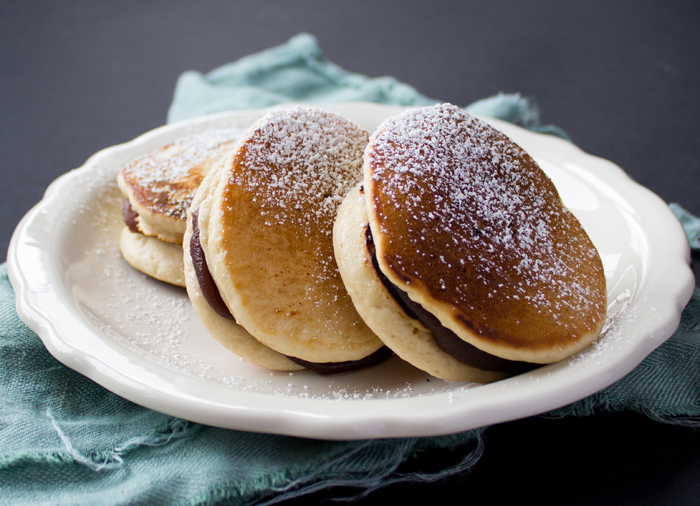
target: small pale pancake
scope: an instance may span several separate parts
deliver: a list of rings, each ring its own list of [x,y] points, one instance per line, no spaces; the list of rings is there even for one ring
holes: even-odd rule
[[[417,320],[409,317],[390,294],[382,282],[373,266],[366,242],[366,236],[368,224],[364,195],[358,187],[351,192],[339,208],[333,234],[335,257],[345,286],[362,318],[381,340],[400,357],[410,363],[436,377],[453,381],[484,383],[498,380],[508,376],[504,373],[485,371],[469,366],[457,360],[438,347],[432,333]]]
[[[193,265],[189,250],[189,246],[193,230],[192,223],[192,212],[188,213],[187,227],[184,236],[184,273],[188,295],[196,314],[205,327],[215,339],[230,351],[251,363],[274,370],[291,371],[300,370],[304,368],[259,342],[242,327],[235,322],[222,317],[215,312],[203,296]],[[204,214],[201,208],[202,203],[209,195],[212,183],[216,181],[221,167],[219,162],[204,179],[192,202],[192,211],[200,208],[200,213]]]
[[[118,181],[121,191],[128,199],[133,210],[138,214],[137,221],[138,229],[145,235],[154,237],[167,242],[182,244],[186,223],[186,214],[195,192],[213,164],[233,148],[237,132],[232,130],[215,130],[179,139],[132,161],[119,172]]]
[[[563,205],[552,182],[527,153],[500,132],[449,103],[407,111],[384,122],[373,134],[365,154],[364,177],[367,210],[380,270],[393,283],[466,342],[490,354],[510,360],[540,363],[556,362],[588,346],[598,337],[606,313],[606,292],[604,272],[599,254],[576,218]]]
[[[184,287],[185,283],[183,271],[183,250],[181,245],[165,242],[155,238],[146,236],[140,233],[133,233],[125,225],[120,236],[119,245],[123,256],[130,265],[147,275],[164,282]]]
[[[224,161],[225,179],[213,189],[211,208],[202,238],[212,275],[224,300],[239,323],[261,342],[282,354],[315,363],[333,363],[360,360],[384,346],[358,315],[341,281],[333,253],[332,228],[337,209],[345,196],[361,178],[362,154],[368,138],[367,132],[340,116],[320,109],[294,108],[268,114],[251,128],[235,151]]]

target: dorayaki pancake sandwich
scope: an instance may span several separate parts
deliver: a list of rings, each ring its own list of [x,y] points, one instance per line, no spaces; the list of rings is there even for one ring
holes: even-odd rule
[[[342,117],[321,109],[297,107],[269,113],[253,125],[223,162],[206,180],[198,192],[189,214],[185,265],[187,288],[198,316],[214,337],[249,362],[273,369],[289,370],[307,368],[323,373],[339,373],[365,367],[388,357],[391,353],[360,318],[340,278],[333,252],[332,229],[338,207],[347,193],[362,180],[362,156],[369,137],[366,131]],[[238,324],[236,337],[226,337],[226,328],[234,330]],[[250,339],[241,337],[240,329],[245,329]]]
[[[288,358],[266,346],[249,334],[246,329],[237,323],[223,300],[210,272],[201,244],[199,222],[209,222],[209,206],[202,207],[202,202],[210,197],[213,183],[219,181],[224,163],[218,162],[203,180],[191,204],[193,212],[189,213],[183,244],[184,274],[188,295],[196,314],[212,336],[225,347],[251,363],[276,370],[289,371],[303,370],[302,366],[293,362]]]
[[[122,214],[125,224],[120,237],[120,250],[128,263],[145,274],[165,282],[184,287],[182,240],[186,225],[186,212],[199,185],[214,163],[224,156],[234,145],[235,132],[231,130],[215,130],[180,139],[157,149],[130,162],[118,174],[118,184],[125,198],[122,208]]]
[[[524,150],[486,123],[449,104],[409,110],[384,121],[373,134],[365,152],[363,184],[352,191],[339,210],[334,232],[335,252],[341,275],[356,307],[369,327],[400,357],[436,377],[457,381],[488,382],[525,371],[538,365],[559,361],[590,345],[600,333],[606,315],[606,285],[601,257],[577,219],[565,208],[552,182]]]

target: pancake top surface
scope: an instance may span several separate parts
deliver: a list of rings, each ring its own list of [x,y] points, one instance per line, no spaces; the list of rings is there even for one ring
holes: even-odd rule
[[[272,112],[254,125],[225,163],[227,181],[217,186],[219,194],[210,225],[209,253],[216,257],[217,284],[235,316],[256,338],[282,353],[315,362],[329,362],[358,359],[375,350],[381,345],[357,314],[340,278],[333,252],[332,229],[338,206],[346,195],[362,179],[362,155],[369,133],[342,117],[320,109],[294,108],[289,110]]]
[[[238,133],[231,130],[216,130],[176,140],[134,160],[124,167],[120,174],[121,183],[126,189],[131,202],[138,208],[139,212],[185,222],[187,210],[199,185],[213,163],[219,159],[233,147],[235,137]]]
[[[577,219],[564,207],[554,186],[529,155],[500,132],[454,106],[447,104],[411,110],[385,121],[373,135],[365,155],[365,183],[368,212],[380,267],[389,279],[435,315],[462,338],[491,353],[517,359],[523,349],[527,357],[551,355],[553,349],[576,347],[582,335],[597,334],[605,315],[605,281],[601,259]]]
[[[231,179],[234,184],[246,188],[250,194],[255,196],[266,222],[272,219],[280,225],[290,225],[303,231],[317,226],[322,235],[330,237],[334,218],[338,207],[345,196],[362,177],[362,154],[368,140],[368,133],[360,127],[337,115],[318,109],[295,108],[287,111],[272,113],[264,118],[245,141],[232,163],[239,169],[232,172]]]

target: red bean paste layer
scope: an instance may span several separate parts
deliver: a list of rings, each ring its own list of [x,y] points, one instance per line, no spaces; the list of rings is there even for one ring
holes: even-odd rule
[[[192,212],[192,221],[193,231],[190,243],[190,254],[197,279],[204,298],[213,310],[219,315],[235,322],[235,319],[223,300],[208,267],[205,255],[200,242],[198,220],[198,208]],[[316,363],[289,356],[287,358],[299,365],[323,375],[330,375],[341,374],[367,368],[383,362],[394,354],[388,347],[384,346],[375,352],[359,360],[331,363]]]
[[[477,348],[458,337],[453,331],[443,326],[438,319],[419,304],[410,299],[407,294],[391,282],[381,271],[378,264],[373,240],[369,225],[366,229],[366,244],[371,257],[372,265],[382,283],[392,297],[410,318],[420,321],[433,335],[436,343],[440,349],[462,363],[483,370],[519,374],[538,367],[534,364],[504,359],[487,353]]]

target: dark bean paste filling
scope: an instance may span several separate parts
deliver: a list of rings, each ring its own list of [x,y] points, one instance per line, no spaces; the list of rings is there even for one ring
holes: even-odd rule
[[[137,219],[138,215],[133,209],[128,198],[125,198],[123,202],[121,210],[122,216],[124,222],[132,233],[141,233],[138,227]]]
[[[366,227],[366,244],[371,257],[373,267],[384,286],[392,297],[410,318],[420,321],[427,329],[431,331],[439,348],[457,360],[465,364],[482,370],[498,372],[515,373],[522,373],[537,367],[537,365],[524,362],[507,360],[487,353],[461,339],[452,331],[441,324],[438,319],[419,304],[410,299],[407,293],[403,291],[391,282],[380,270],[376,256],[376,252],[370,227]]]
[[[193,230],[190,242],[190,253],[194,269],[200,288],[205,299],[212,308],[218,315],[235,322],[235,319],[224,302],[209,270],[203,250],[201,246],[198,222],[198,208],[192,214],[192,222]]]
[[[375,352],[361,359],[353,361],[320,363],[309,362],[295,357],[287,356],[291,361],[308,369],[323,375],[334,375],[341,374],[367,368],[382,363],[393,355],[393,351],[384,345]]]
[[[192,212],[192,222],[193,230],[190,242],[190,253],[194,269],[200,288],[205,299],[215,312],[221,316],[235,322],[235,319],[224,302],[211,274],[200,242],[198,222],[198,208]],[[359,360],[334,363],[316,363],[289,356],[287,358],[299,365],[323,375],[330,375],[346,373],[374,366],[388,359],[394,353],[384,345],[375,352]]]

